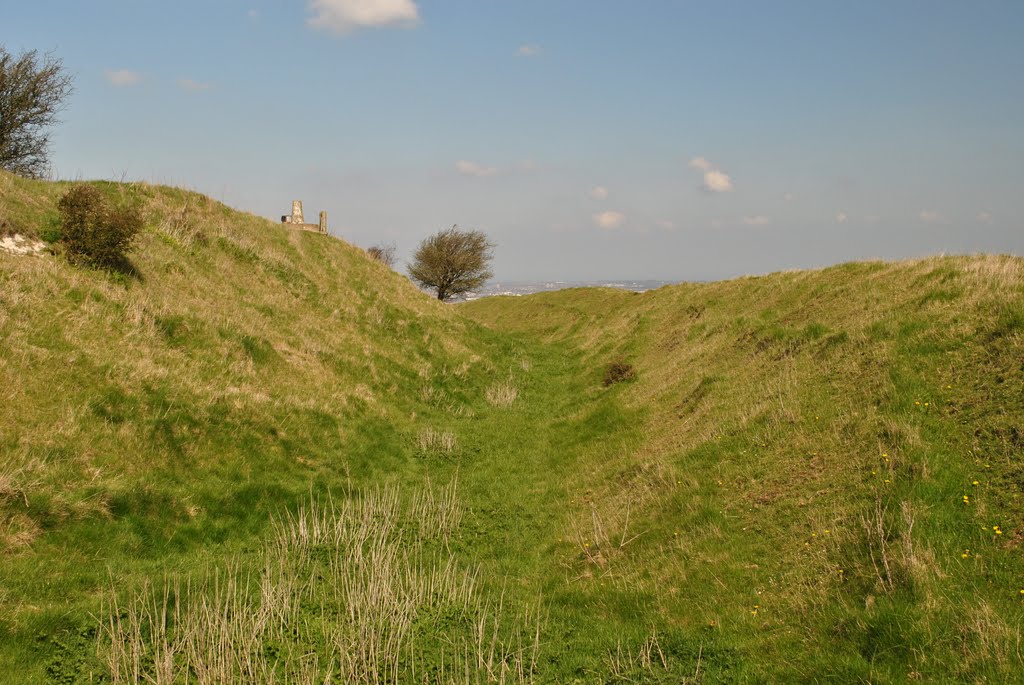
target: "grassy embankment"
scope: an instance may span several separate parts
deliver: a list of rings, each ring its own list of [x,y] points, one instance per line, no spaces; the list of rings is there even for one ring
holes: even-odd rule
[[[131,682],[136,664],[159,682],[235,677],[282,682],[391,682],[672,682],[1009,680],[1021,669],[1024,567],[1021,557],[1023,265],[996,257],[859,265],[633,294],[586,290],[444,308],[343,241],[295,232],[177,189],[103,183],[104,192],[143,208],[148,223],[129,276],[71,268],[58,256],[0,258],[0,682]],[[0,176],[0,216],[51,240],[61,186]],[[620,357],[636,367],[636,380],[603,387],[604,365]]]
[[[474,303],[468,312],[496,328],[585,350],[584,365],[592,370],[617,357],[634,365],[637,377],[622,397],[624,410],[644,411],[641,431],[632,441],[613,442],[588,460],[578,482],[588,496],[576,505],[582,539],[618,538],[630,511],[630,535],[644,533],[624,551],[607,544],[580,565],[581,585],[599,597],[602,582],[637,593],[636,612],[657,617],[684,635],[702,635],[707,668],[720,664],[739,680],[787,682],[1016,681],[1022,672],[1021,624],[1024,614],[1024,510],[1024,260],[986,256],[894,263],[861,263],[717,283],[674,286],[641,295],[614,291],[584,290]]]
[[[341,618],[355,603],[328,574],[345,573],[354,550],[342,533],[353,525],[324,513],[336,533],[316,543],[313,567],[302,549],[278,541],[288,519],[310,502],[388,502],[393,487],[410,503],[458,482],[454,503],[391,511],[401,525],[371,530],[393,573],[378,578],[349,577],[366,601],[398,605],[439,566],[478,579],[472,600],[435,598],[406,606],[404,619],[414,627],[349,669],[356,680],[393,663],[433,680],[443,667],[463,680],[467,638],[477,639],[481,614],[498,615],[503,637],[536,625],[515,619],[544,609],[541,589],[564,573],[554,560],[568,477],[581,451],[573,432],[579,407],[617,402],[575,375],[573,355],[489,332],[436,302],[343,241],[293,231],[180,190],[142,185],[99,184],[115,200],[140,204],[148,226],[133,257],[135,274],[109,274],[72,267],[59,257],[0,257],[0,450],[0,682],[92,682],[108,669],[104,635],[111,585],[119,591],[119,613],[128,622],[130,598],[149,585],[160,595],[166,583],[197,587],[231,567],[239,576],[255,573],[248,592],[240,580],[239,597],[251,596],[269,554],[293,570],[270,584],[305,583],[300,610],[282,634],[275,627],[246,659],[247,669],[277,663],[278,676],[314,680],[307,655],[319,654],[321,672],[343,668],[337,658],[367,621]],[[0,179],[0,211],[9,222],[43,237],[54,237],[57,199],[67,185],[29,182],[3,174]],[[459,532],[442,540],[412,535],[432,509],[454,508]],[[215,634],[234,641],[245,627],[208,623],[195,640]],[[169,638],[180,660],[215,660],[190,656],[187,635]],[[589,664],[590,653],[561,657],[574,668]],[[594,426],[588,439],[595,442],[615,428]],[[162,653],[151,644],[141,662],[154,661]],[[197,608],[183,624],[201,623]],[[563,650],[544,636],[544,650]],[[373,634],[362,647],[376,649]]]

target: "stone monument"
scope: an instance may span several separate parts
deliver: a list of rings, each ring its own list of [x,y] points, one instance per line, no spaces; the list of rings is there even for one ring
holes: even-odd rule
[[[291,215],[283,215],[281,218],[282,223],[290,225],[295,228],[302,230],[323,234],[328,234],[327,223],[327,211],[321,211],[319,215],[319,224],[309,224],[305,223],[302,200],[293,200]]]

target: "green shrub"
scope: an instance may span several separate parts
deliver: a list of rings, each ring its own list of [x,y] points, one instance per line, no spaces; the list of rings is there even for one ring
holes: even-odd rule
[[[127,254],[143,224],[141,215],[136,208],[128,207],[112,207],[100,191],[91,185],[75,185],[58,202],[61,218],[61,240],[71,261],[109,269],[123,269],[127,263]]]
[[[635,379],[636,375],[635,371],[632,365],[620,359],[613,361],[606,366],[603,381],[603,385],[607,387],[617,383],[628,381]]]

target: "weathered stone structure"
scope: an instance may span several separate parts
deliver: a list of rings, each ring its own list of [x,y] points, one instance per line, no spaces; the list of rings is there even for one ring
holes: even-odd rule
[[[327,211],[321,211],[319,215],[319,224],[305,224],[302,202],[301,200],[295,200],[292,204],[292,210],[291,215],[285,215],[281,217],[282,223],[290,225],[298,229],[324,234],[328,234],[327,225]]]

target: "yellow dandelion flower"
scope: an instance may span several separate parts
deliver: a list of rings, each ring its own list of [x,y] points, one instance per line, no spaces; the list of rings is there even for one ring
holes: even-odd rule
[[[981,483],[977,480],[974,480],[972,483],[973,486],[979,486],[980,484]]]

